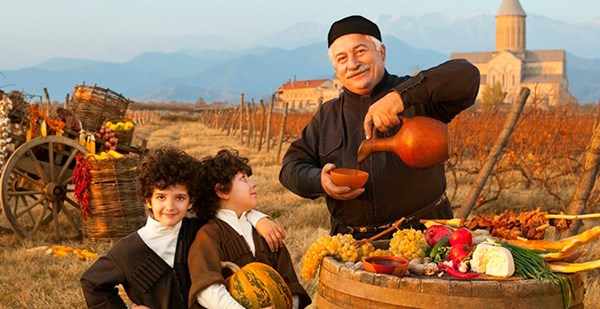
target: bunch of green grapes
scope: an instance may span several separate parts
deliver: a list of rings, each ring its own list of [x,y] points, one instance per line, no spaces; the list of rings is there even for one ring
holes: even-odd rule
[[[316,275],[324,257],[328,256],[332,256],[338,261],[355,263],[363,258],[372,254],[377,251],[371,243],[357,243],[351,234],[338,234],[333,236],[327,235],[323,235],[309,247],[302,260],[301,276],[307,281],[313,279]]]
[[[344,262],[350,262],[355,263],[359,258],[358,245],[351,234],[339,234],[332,236],[332,242],[334,251],[333,255],[336,260]],[[330,253],[332,250],[330,248]]]
[[[387,250],[378,248],[370,252],[366,257],[374,256],[378,256],[393,255],[390,251],[391,250]]]
[[[391,253],[395,255],[399,255],[409,260],[425,257],[425,252],[428,247],[427,243],[421,230],[410,229],[404,229],[396,231],[390,241],[390,249]]]

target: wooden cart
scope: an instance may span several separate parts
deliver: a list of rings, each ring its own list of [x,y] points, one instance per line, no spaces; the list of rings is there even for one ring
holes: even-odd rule
[[[11,146],[4,155],[5,161],[1,168],[1,182],[0,201],[4,215],[15,234],[23,238],[34,238],[43,230],[54,234],[56,239],[81,238],[81,218],[80,207],[74,196],[73,172],[78,154],[85,154],[89,152],[79,141],[79,133],[65,127],[62,136],[55,135],[39,136],[30,139],[26,138],[25,129],[9,133]],[[106,105],[108,96],[122,98],[122,97],[107,89],[85,86],[76,86],[73,99],[78,91],[82,94],[89,90],[88,98],[100,97]],[[27,111],[22,108],[14,110],[10,113],[10,122],[26,127],[29,120]],[[124,145],[117,145],[119,151],[140,153],[143,148],[131,147]],[[99,116],[109,118],[114,115]],[[86,129],[92,131],[97,128],[91,128]],[[126,112],[126,108],[118,113]],[[90,123],[90,118],[84,121]],[[100,123],[105,120],[99,118]],[[97,112],[94,117],[99,117]],[[77,105],[72,104],[69,108]]]

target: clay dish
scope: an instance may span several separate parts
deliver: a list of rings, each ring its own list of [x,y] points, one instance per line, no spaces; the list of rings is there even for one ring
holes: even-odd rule
[[[333,181],[337,186],[347,186],[351,189],[356,189],[360,188],[364,186],[368,179],[369,174],[367,172],[355,169],[341,168],[333,169],[330,174]]]

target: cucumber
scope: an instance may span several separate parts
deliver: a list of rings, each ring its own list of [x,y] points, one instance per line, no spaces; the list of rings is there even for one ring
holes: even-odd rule
[[[429,254],[429,257],[433,259],[435,259],[436,255],[438,254],[439,250],[441,247],[445,247],[449,245],[449,242],[450,236],[446,236],[437,242]]]

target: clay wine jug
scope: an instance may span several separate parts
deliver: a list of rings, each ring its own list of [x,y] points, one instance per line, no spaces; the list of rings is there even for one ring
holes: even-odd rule
[[[399,115],[402,125],[400,129],[394,136],[384,138],[377,138],[375,133],[371,139],[362,141],[358,151],[358,162],[361,162],[374,152],[392,152],[399,156],[406,165],[414,169],[427,169],[439,165],[449,158],[449,148],[448,128],[446,124],[430,117],[420,116],[409,118]]]

